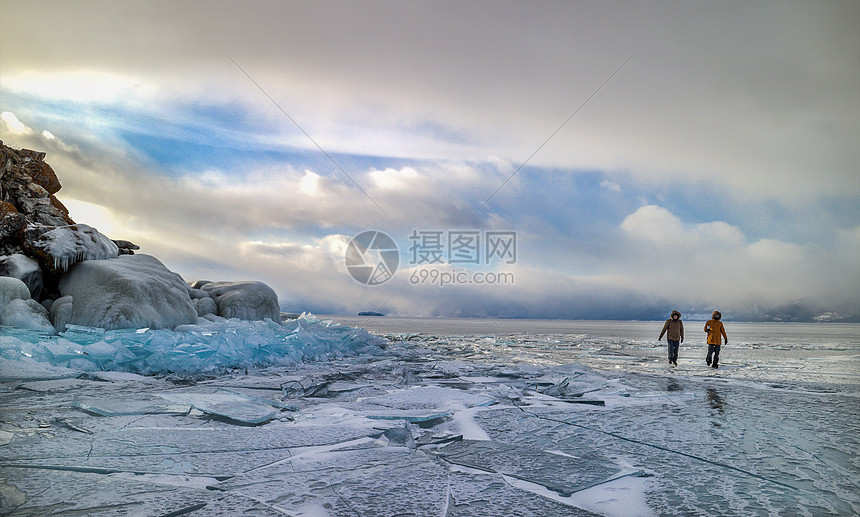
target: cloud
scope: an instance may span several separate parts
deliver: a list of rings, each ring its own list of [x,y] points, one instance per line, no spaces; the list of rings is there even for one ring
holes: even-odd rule
[[[4,126],[4,130],[14,133],[22,133],[26,134],[31,130],[18,120],[18,118],[12,112],[5,111],[0,114],[0,119],[2,119]]]
[[[268,98],[267,94],[328,152],[416,159],[479,161],[495,155],[520,165],[573,113],[578,113],[529,161],[529,166],[618,171],[646,181],[714,181],[736,197],[813,199],[822,195],[859,194],[854,172],[860,156],[852,139],[860,128],[856,56],[859,49],[851,23],[860,7],[844,3],[819,6],[797,3],[787,10],[765,3],[745,6],[740,17],[734,4],[662,4],[611,6],[604,4],[544,4],[539,7],[505,3],[429,4],[394,10],[387,3],[344,4],[199,3],[154,2],[105,10],[100,3],[77,3],[71,6],[35,2],[4,4],[4,20],[24,20],[40,12],[39,25],[3,22],[0,51],[4,66],[4,88],[83,102],[120,103],[132,112],[168,117],[172,107],[205,99],[207,104],[236,106],[283,141],[307,150],[316,149]],[[634,58],[579,111],[584,101],[635,51]],[[265,95],[245,76],[245,72],[266,91]]]
[[[262,279],[277,289],[286,310],[349,313],[383,307],[383,312],[427,316],[437,315],[548,317],[657,317],[668,305],[715,306],[750,312],[750,308],[800,299],[850,300],[860,278],[854,258],[860,251],[860,227],[835,228],[831,244],[797,243],[768,237],[752,239],[738,226],[724,221],[688,222],[662,205],[643,205],[612,222],[613,212],[594,211],[593,206],[604,206],[621,193],[606,187],[600,176],[563,182],[561,173],[543,184],[533,176],[516,175],[491,205],[498,207],[482,218],[471,219],[472,208],[491,191],[487,184],[501,184],[512,175],[510,164],[500,160],[491,167],[460,162],[416,163],[399,167],[368,167],[352,173],[365,190],[394,220],[389,220],[346,177],[275,163],[259,163],[254,170],[233,171],[210,168],[195,174],[173,175],[138,162],[135,155],[105,145],[80,147],[26,126],[14,117],[25,129],[10,136],[31,148],[52,149],[49,159],[65,185],[59,194],[77,220],[93,225],[112,237],[132,240],[188,279]],[[392,281],[374,290],[357,283],[347,274],[342,257],[350,235],[372,227],[390,232],[404,245],[410,229],[492,228],[518,231],[520,264],[482,271],[514,274],[516,281],[505,285],[476,284],[439,286],[415,285],[408,280],[416,270],[405,263]],[[558,221],[572,218],[581,233],[570,234],[569,227],[548,231]],[[438,270],[451,273],[451,265]]]
[[[616,183],[606,180],[605,180],[600,183],[600,187],[617,192],[621,192],[621,187]]]
[[[860,276],[852,276],[851,268],[843,266],[831,268],[825,262],[837,263],[846,260],[854,250],[837,247],[825,249],[831,257],[824,261],[819,258],[824,249],[816,245],[802,245],[768,238],[750,241],[739,228],[722,221],[693,224],[686,223],[663,207],[647,204],[625,218],[620,226],[627,236],[628,242],[623,260],[612,269],[626,273],[611,275],[613,285],[636,285],[639,292],[657,293],[689,303],[709,303],[740,308],[754,304],[773,305],[785,300],[815,299],[819,304],[850,299],[850,293],[860,287]]]
[[[682,223],[680,219],[667,210],[655,205],[648,205],[642,207],[622,221],[621,228],[633,238],[646,240],[658,244],[663,244],[677,240],[682,228]]]
[[[84,1],[71,5],[36,1],[3,3],[0,24],[3,110],[0,125],[6,143],[46,151],[63,184],[59,197],[90,222],[134,241],[187,275],[264,276],[289,300],[344,309],[380,304],[413,314],[481,314],[478,305],[501,314],[613,314],[612,302],[631,313],[667,300],[743,305],[804,297],[856,299],[860,183],[856,179],[860,109],[856,27],[860,5],[686,3],[611,4],[474,2],[393,7],[387,3],[149,2],[135,6]],[[517,285],[499,290],[473,286],[421,292],[397,282],[369,294],[343,272],[338,254],[346,236],[370,227],[405,236],[412,228],[489,228],[517,230],[523,244]],[[631,54],[633,58],[609,81],[604,83]]]
[[[739,228],[720,221],[710,222],[693,225],[685,225],[681,219],[663,207],[652,205],[646,205],[638,209],[623,220],[620,226],[632,239],[665,246],[670,249],[679,250],[705,249],[714,250],[721,248],[733,249],[742,246],[746,239],[742,232]]]

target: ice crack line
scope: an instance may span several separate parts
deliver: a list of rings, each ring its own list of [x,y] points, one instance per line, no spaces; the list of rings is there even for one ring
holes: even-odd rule
[[[563,424],[588,430],[604,434],[615,438],[621,440],[636,444],[650,447],[667,452],[679,455],[720,467],[728,469],[783,487],[793,490],[799,490],[798,488],[740,468],[730,465],[687,453],[671,449],[658,445],[626,437],[609,431],[605,431],[601,429],[541,415],[525,409],[514,402],[515,407],[528,414],[540,419]]]

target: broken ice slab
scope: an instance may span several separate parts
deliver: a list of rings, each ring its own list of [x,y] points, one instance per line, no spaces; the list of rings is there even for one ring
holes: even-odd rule
[[[383,420],[404,420],[408,422],[415,423],[427,422],[439,419],[449,418],[454,415],[454,411],[450,410],[399,410],[393,409],[393,410],[365,413],[364,416],[370,419]]]
[[[93,327],[78,325],[70,324],[66,324],[66,332],[78,333],[80,334],[99,335],[103,334],[107,331],[103,328]]]
[[[448,513],[442,515],[455,515],[459,517],[518,516],[585,517],[595,517],[606,514],[594,513],[558,500],[565,499],[539,485],[534,486],[544,490],[541,494],[537,489],[529,490],[514,485],[518,480],[497,475],[481,475],[464,468],[453,467],[448,474],[449,486],[449,496]],[[500,481],[500,476],[504,481]]]
[[[307,377],[299,380],[288,381],[281,384],[281,388],[283,396],[288,398],[293,397],[309,397],[322,398],[332,396],[329,389],[330,382],[322,380],[315,380],[309,377]]]
[[[42,393],[55,393],[78,389],[86,385],[87,381],[76,378],[70,378],[22,382],[15,387],[17,389]]]
[[[561,383],[553,384],[548,386],[544,385],[536,385],[534,390],[538,393],[546,397],[551,397],[558,400],[573,404],[582,404],[600,406],[606,406],[605,400],[593,398],[583,398],[586,393],[600,391],[602,388],[597,388],[585,390],[580,389],[578,390],[573,389],[564,382]]]
[[[0,361],[0,382],[4,382],[28,380],[38,380],[61,379],[79,376],[81,370],[69,368],[61,366],[55,366],[48,363],[38,362],[25,356],[11,362],[4,357]]]
[[[265,405],[269,405],[278,408],[290,411],[299,411],[298,407],[287,404],[280,401],[270,399],[247,394],[228,389],[221,389],[220,392],[231,394],[241,397],[250,401],[259,403]]]
[[[416,449],[416,443],[409,428],[409,424],[405,422],[403,427],[391,428],[384,430],[381,436],[383,436],[388,440],[389,444],[397,446],[404,446],[412,449]]]
[[[31,331],[23,333],[14,329],[0,329],[0,354],[4,364],[11,363],[3,372],[19,369],[14,363],[31,361],[83,371],[116,370],[147,374],[168,373],[189,374],[276,365],[285,366],[308,360],[380,351],[384,340],[365,331],[337,326],[306,315],[283,326],[270,322],[228,320],[209,322],[187,327],[184,332],[140,329],[105,330],[100,328],[72,325],[57,338]],[[57,378],[49,374],[30,368],[29,372],[36,378]],[[11,379],[23,379],[28,377],[9,373]]]
[[[575,457],[494,441],[461,440],[451,443],[437,450],[436,454],[449,463],[483,471],[502,474],[543,486],[565,497],[571,494],[614,479],[619,473],[620,469],[607,458],[589,458]]]
[[[8,431],[0,430],[0,446],[6,445],[10,443],[14,437],[14,433]]]
[[[106,398],[90,399],[72,402],[71,406],[91,414],[107,417],[156,414],[173,414],[178,415],[187,414],[191,407],[191,404],[166,404],[163,399],[150,398],[144,399],[133,399],[126,397]]]
[[[336,381],[321,380],[310,377],[306,377],[301,379],[286,381],[280,385],[283,396],[289,398],[300,397],[325,398],[334,397],[340,394],[358,390],[371,384],[359,384]]]
[[[461,434],[444,433],[440,435],[423,434],[416,442],[416,446],[419,447],[431,445],[440,445],[455,441],[463,440],[463,435]]]
[[[341,443],[304,451],[296,451],[282,462],[276,462],[253,471],[243,473],[218,485],[219,492],[208,492],[221,498],[225,494],[240,494],[246,500],[265,502],[266,506],[258,506],[255,513],[267,515],[386,516],[396,515],[422,517],[446,515],[448,484],[448,470],[432,457],[404,447],[382,447],[375,439],[362,443]],[[237,515],[241,512],[233,511],[222,515]],[[462,515],[451,510],[447,515]]]
[[[81,426],[74,422],[67,420],[68,419],[54,418],[53,422],[60,425],[72,430],[86,434],[93,434],[93,432]]]
[[[361,402],[399,409],[451,407],[453,405],[460,407],[474,407],[490,405],[496,401],[492,398],[474,393],[452,388],[433,386],[424,386],[400,390],[384,395],[362,399]]]
[[[153,378],[140,375],[128,372],[96,371],[83,374],[78,378],[104,382],[129,382],[144,383],[146,384],[154,382]]]
[[[61,330],[59,334],[61,338],[75,343],[79,345],[86,345],[104,339],[106,335],[106,330],[102,328],[77,325],[70,324],[66,324],[65,329]]]
[[[247,396],[223,390],[215,393],[162,393],[157,395],[165,399],[178,404],[186,404],[202,412],[217,418],[221,418],[238,425],[261,425],[273,419],[281,408],[278,402],[260,398]]]
[[[598,406],[605,406],[606,404],[604,400],[594,399],[570,398],[560,398],[568,403],[579,404],[591,405]]]

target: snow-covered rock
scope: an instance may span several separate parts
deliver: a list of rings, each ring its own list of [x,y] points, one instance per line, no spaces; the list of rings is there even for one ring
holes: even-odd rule
[[[14,277],[24,282],[29,289],[31,298],[37,299],[40,297],[43,287],[43,275],[38,263],[34,260],[22,254],[11,255],[0,257],[0,276]]]
[[[155,329],[172,328],[178,325],[195,323],[199,315],[189,295],[189,288],[179,275],[169,270],[157,259],[149,255],[137,254],[102,260],[87,260],[74,265],[60,280],[59,289],[63,297],[55,301],[51,308],[52,320],[57,330],[63,331],[67,323],[109,329],[138,328],[148,327]]]
[[[200,289],[197,289],[192,287],[189,292],[192,299],[209,298],[211,298],[210,294],[207,292]]]
[[[52,261],[55,270],[67,271],[74,264],[83,261],[113,258],[119,256],[119,248],[112,240],[86,224],[77,224],[58,227],[44,233],[30,244],[36,252],[50,263]]]
[[[53,301],[48,308],[49,312],[49,318],[57,331],[65,331],[67,324],[71,323],[73,303],[72,296],[65,296]]]
[[[198,288],[209,293],[216,303],[218,308],[218,315],[225,318],[235,318],[243,320],[263,320],[268,318],[275,322],[279,321],[280,310],[277,295],[273,289],[264,283],[256,281],[242,281],[238,282],[207,282]]]
[[[17,299],[23,299],[25,300],[30,298],[30,291],[26,284],[22,281],[16,278],[2,276],[4,277],[0,277],[0,311],[11,301]]]
[[[50,322],[48,310],[38,302],[32,299],[16,299],[11,301],[4,307],[0,313],[0,325],[12,326],[24,329],[37,330],[47,332],[52,334],[56,334],[56,330]]]
[[[217,314],[218,310],[217,306],[214,300],[210,297],[203,298],[193,298],[193,302],[197,311],[198,316],[202,317],[208,314]]]

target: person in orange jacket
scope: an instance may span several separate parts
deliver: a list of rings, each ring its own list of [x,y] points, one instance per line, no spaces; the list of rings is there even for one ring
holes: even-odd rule
[[[723,324],[721,321],[721,313],[715,310],[712,315],[712,319],[708,320],[704,326],[704,330],[707,334],[707,338],[708,350],[706,359],[706,363],[713,368],[718,368],[718,364],[721,345],[723,338],[728,345],[728,338]]]
[[[679,344],[684,341],[684,328],[681,319],[681,314],[678,310],[673,310],[669,319],[665,323],[658,338],[658,341],[662,340],[663,335],[667,334],[668,352],[668,358],[670,364],[677,366]]]

